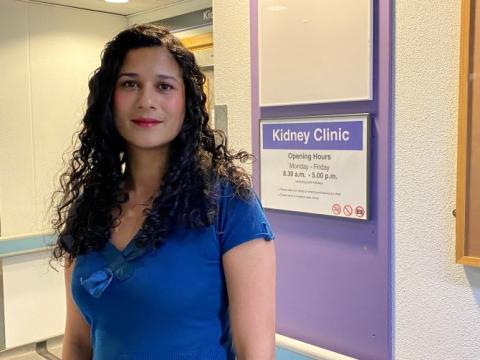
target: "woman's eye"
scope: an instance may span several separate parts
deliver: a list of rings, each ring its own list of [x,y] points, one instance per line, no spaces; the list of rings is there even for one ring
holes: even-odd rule
[[[169,90],[174,88],[169,84],[165,83],[164,83],[163,83],[159,85],[159,88],[162,90]]]
[[[136,83],[134,81],[128,80],[121,83],[122,88],[123,87],[126,88],[131,88],[136,86]]]

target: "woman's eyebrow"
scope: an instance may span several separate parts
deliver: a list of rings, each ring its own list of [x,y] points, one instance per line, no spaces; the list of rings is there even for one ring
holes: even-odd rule
[[[158,78],[166,80],[172,80],[176,82],[178,82],[178,79],[174,76],[162,74],[157,74],[157,78]]]
[[[168,80],[172,80],[176,82],[179,82],[177,78],[174,76],[167,75],[163,74],[157,74],[156,77],[161,79]],[[123,76],[134,77],[132,78],[137,78],[140,76],[136,73],[122,73],[117,77],[119,78]]]

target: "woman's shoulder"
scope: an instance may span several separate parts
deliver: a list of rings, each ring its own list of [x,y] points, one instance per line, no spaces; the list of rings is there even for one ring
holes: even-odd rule
[[[236,188],[232,183],[225,182],[219,185],[220,196],[219,200],[217,224],[217,233],[220,237],[220,242],[222,250],[222,254],[234,247],[246,241],[262,237],[268,240],[274,239],[274,234],[268,221],[262,205],[253,188],[241,189]]]
[[[215,196],[221,200],[230,199],[235,199],[241,201],[248,201],[256,197],[254,189],[249,185],[243,185],[235,184],[232,180],[228,179],[218,179],[215,185]]]
[[[219,220],[235,219],[239,220],[243,217],[263,217],[265,216],[263,207],[260,200],[255,191],[252,187],[237,186],[232,181],[226,180],[222,180],[217,183],[216,191],[217,201]]]

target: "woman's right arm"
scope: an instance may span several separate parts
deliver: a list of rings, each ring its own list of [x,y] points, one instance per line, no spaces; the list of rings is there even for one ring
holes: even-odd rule
[[[80,313],[76,305],[73,300],[71,292],[71,277],[75,264],[75,259],[70,265],[66,259],[65,272],[66,304],[66,323],[63,343],[62,358],[64,360],[90,360],[92,357],[92,351],[90,337],[90,329],[88,324]]]

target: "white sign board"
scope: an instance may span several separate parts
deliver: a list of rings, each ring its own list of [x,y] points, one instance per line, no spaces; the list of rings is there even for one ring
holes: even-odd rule
[[[368,203],[370,122],[368,113],[356,115],[261,120],[260,125],[261,142],[260,159],[261,197],[262,203],[265,208],[293,211],[367,220],[369,216]]]
[[[287,0],[258,0],[259,25],[258,29],[259,81],[259,94],[260,106],[276,106],[296,104],[311,104],[368,100],[373,99],[373,48],[374,0],[323,0],[309,1]]]

